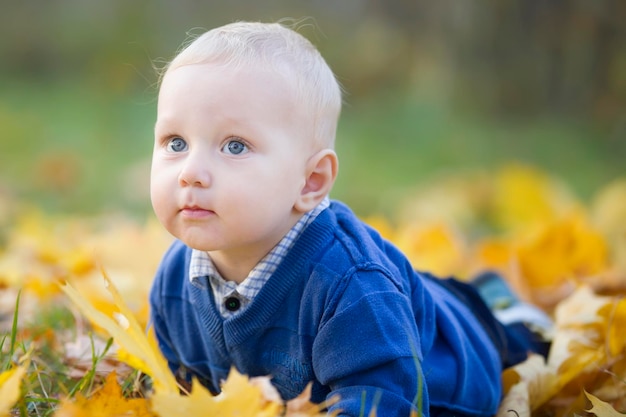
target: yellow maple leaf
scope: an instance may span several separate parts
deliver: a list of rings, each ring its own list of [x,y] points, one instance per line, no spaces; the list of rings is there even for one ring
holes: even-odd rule
[[[596,370],[608,362],[608,354],[611,349],[623,349],[623,342],[614,342],[615,347],[610,347],[610,337],[618,338],[617,327],[612,331],[612,326],[622,326],[624,311],[620,301],[615,308],[616,298],[596,295],[588,286],[581,286],[575,292],[560,303],[555,311],[555,334],[547,360],[538,355],[532,355],[525,361],[503,372],[503,384],[506,395],[499,415],[504,416],[507,409],[513,409],[521,415],[526,411],[520,404],[527,400],[529,410],[535,410],[560,393],[565,386],[591,370]]]
[[[203,386],[194,379],[191,393],[187,396],[182,396],[171,393],[162,393],[156,390],[151,397],[152,411],[161,417],[176,417],[182,415],[189,417],[216,415],[227,417],[276,417],[280,416],[291,417],[334,417],[341,411],[330,413],[323,411],[337,401],[339,397],[332,397],[328,400],[320,404],[310,403],[311,384],[297,397],[287,402],[285,407],[278,393],[271,383],[269,377],[258,377],[249,379],[232,368],[227,379],[222,386],[222,392],[215,397]]]
[[[509,268],[514,256],[514,251],[513,244],[508,240],[492,238],[486,239],[485,238],[477,243],[475,249],[475,257],[480,268],[485,269],[492,269],[505,270]]]
[[[111,294],[114,302],[119,311],[116,315],[116,319],[110,317],[100,311],[92,305],[68,283],[61,285],[62,289],[85,316],[91,321],[107,331],[125,351],[124,359],[130,362],[129,364],[150,376],[156,389],[165,392],[178,393],[178,386],[174,377],[171,373],[165,359],[160,352],[154,341],[149,339],[131,311],[127,306],[104,270],[102,270],[105,285]]]
[[[157,388],[151,398],[152,409],[159,417],[177,417],[183,415],[187,417],[196,417],[211,415],[226,417],[276,417],[281,415],[283,408],[282,404],[266,399],[260,387],[249,383],[248,379],[233,368],[222,387],[222,392],[215,397],[203,386],[194,380],[191,392],[188,396],[182,396],[172,392],[160,392]]]
[[[92,395],[87,398],[79,393],[74,401],[66,399],[62,401],[61,405],[55,413],[55,417],[112,417],[116,416],[139,417],[149,417],[153,416],[149,409],[149,405],[148,400],[141,398],[134,398],[128,399],[124,397],[115,372],[115,370],[106,377],[104,385]]]
[[[19,399],[21,382],[26,372],[26,366],[22,365],[9,370],[5,371],[0,374],[0,417],[8,417],[11,409]]]
[[[535,354],[531,354],[525,361],[503,372],[503,384],[506,395],[503,401],[508,407],[515,406],[514,409],[518,412],[523,412],[525,408],[521,406],[527,400],[526,407],[530,410],[534,410],[543,404],[549,399],[556,394],[566,381],[561,380],[557,375],[558,368],[551,364],[547,363],[542,356]]]
[[[603,326],[602,330],[606,336],[606,344],[608,348],[608,354],[613,357],[623,352],[626,347],[626,338],[624,338],[624,330],[626,327],[626,299],[622,298],[621,299],[613,298],[612,302],[606,304],[603,308],[599,310],[599,314],[603,319]]]
[[[622,414],[616,411],[612,406],[605,402],[590,394],[585,391],[586,396],[592,404],[592,408],[586,411],[590,413],[594,414],[598,417],[622,417],[626,416],[626,414]]]
[[[339,414],[342,410],[337,410],[330,413],[325,413],[324,410],[339,401],[339,396],[337,395],[331,397],[325,401],[319,404],[312,403],[310,399],[312,387],[312,383],[309,383],[303,392],[295,398],[287,402],[286,406],[285,417],[292,417],[319,416],[333,417]]]
[[[611,182],[599,190],[594,197],[593,201],[590,208],[590,216],[595,227],[603,233],[610,245],[613,266],[623,278],[626,272],[626,177],[622,177]]]
[[[466,252],[465,243],[457,231],[448,225],[440,222],[426,224],[410,224],[400,230],[396,235],[394,242],[402,250],[417,269],[428,271],[440,276],[459,275],[461,268],[464,263]]]
[[[573,294],[559,304],[555,312],[555,335],[552,343],[548,360],[550,364],[558,368],[560,374],[564,375],[569,374],[575,375],[582,372],[588,366],[605,362],[607,353],[605,346],[608,335],[608,329],[607,316],[601,314],[607,306],[612,306],[614,301],[612,297],[596,295],[588,286],[580,286]]]
[[[261,385],[249,382],[247,378],[233,370],[225,382],[219,395],[215,397],[204,387],[196,381],[189,396],[180,395],[177,384],[155,342],[154,337],[148,338],[140,327],[132,312],[128,308],[105,272],[103,271],[105,283],[119,311],[113,318],[101,312],[82,296],[68,283],[63,284],[62,289],[86,317],[108,332],[121,346],[118,357],[130,365],[144,372],[152,377],[154,389],[150,399],[151,411],[163,417],[186,415],[188,417],[210,415],[250,417],[273,417],[282,415],[284,407],[281,401],[268,397]],[[319,408],[311,407],[308,414],[293,414],[312,416]],[[66,406],[68,410],[77,408],[75,403]],[[81,414],[67,414],[67,416],[83,417]]]
[[[521,273],[533,295],[533,300],[538,304],[550,307],[572,291],[574,283],[585,282],[585,279],[604,270],[608,267],[608,252],[607,245],[602,236],[589,225],[582,213],[576,213],[562,219],[551,222],[545,225],[535,233],[520,241],[516,252]]]
[[[492,194],[490,202],[492,211],[492,217],[495,223],[506,230],[519,230],[543,224],[553,220],[578,205],[566,186],[533,167],[520,164],[509,164],[501,169],[494,178]]]

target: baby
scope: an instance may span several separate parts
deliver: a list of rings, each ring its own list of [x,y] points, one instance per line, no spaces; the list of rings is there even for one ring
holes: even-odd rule
[[[269,376],[285,401],[298,395],[312,382],[311,400],[319,403],[336,394],[340,400],[329,408],[347,416],[367,415],[374,406],[379,416],[440,415],[494,415],[501,399],[500,373],[504,367],[524,359],[532,345],[496,319],[473,287],[453,280],[439,280],[415,271],[403,254],[355,216],[347,206],[328,197],[338,172],[338,159],[334,149],[335,133],[341,106],[341,87],[315,47],[298,33],[279,24],[238,22],[211,30],[197,38],[173,59],[163,74],[159,94],[151,179],[151,200],[158,219],[176,239],[159,266],[151,293],[152,321],[160,347],[176,376],[189,382],[193,375],[215,394],[233,366],[249,376]]]

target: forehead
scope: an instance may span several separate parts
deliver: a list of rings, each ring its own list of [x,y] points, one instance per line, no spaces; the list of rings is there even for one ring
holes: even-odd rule
[[[203,64],[193,64],[180,66],[169,70],[163,78],[159,95],[159,99],[167,98],[177,94],[189,94],[209,96],[215,94],[229,92],[234,95],[250,91],[263,94],[273,91],[277,95],[288,97],[295,97],[293,85],[288,78],[279,72],[261,67],[255,68],[251,66],[234,66],[205,63]]]
[[[227,67],[204,64],[195,64],[177,67],[166,74],[162,82],[159,93],[158,104],[159,113],[167,109],[172,110],[189,105],[215,105],[226,106],[230,104],[235,105],[241,105],[244,101],[248,107],[260,101],[271,101],[275,104],[291,100],[289,89],[273,74],[266,71],[256,71],[246,68],[235,69]]]
[[[306,111],[294,91],[293,83],[280,72],[264,68],[238,67],[205,63],[179,66],[168,71],[163,79],[159,93],[157,125],[173,120],[184,119],[194,123],[201,122],[203,118],[218,117],[225,119],[236,119],[241,122],[248,120],[262,120],[268,124],[284,124],[285,126],[297,123],[300,129],[305,129],[307,125],[313,123],[310,112]]]

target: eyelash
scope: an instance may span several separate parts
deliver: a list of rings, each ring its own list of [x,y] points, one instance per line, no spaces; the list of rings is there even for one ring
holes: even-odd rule
[[[160,145],[165,147],[166,146],[174,139],[179,138],[183,139],[182,138],[180,135],[174,134],[170,134],[166,135],[161,135],[161,137],[159,141]]]
[[[228,137],[220,147],[220,151],[226,148],[230,143],[235,142],[241,143],[245,148],[245,153],[250,152],[251,148],[250,144],[245,140],[238,136],[233,135]],[[185,142],[185,144],[188,148],[189,145],[185,139],[179,135],[172,134],[172,135],[165,135],[161,141],[161,146],[171,151],[169,148],[170,145],[174,140],[179,139]],[[238,154],[232,154],[235,155],[240,155]]]
[[[250,146],[246,141],[239,137],[235,136],[230,136],[224,143],[221,147],[220,149],[225,152],[229,154],[236,155],[234,156],[244,154],[250,151]],[[237,153],[226,152],[226,151],[231,143],[238,143],[244,146],[243,152]]]
[[[183,142],[186,149],[188,146],[187,141],[183,138],[177,135],[167,136],[166,138],[163,142],[163,145],[168,151],[177,153],[178,152],[182,152],[182,150],[177,151],[169,148],[175,140],[179,140]]]

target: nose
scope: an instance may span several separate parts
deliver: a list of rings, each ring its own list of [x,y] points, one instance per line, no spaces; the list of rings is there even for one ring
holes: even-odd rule
[[[209,172],[208,165],[209,165],[208,160],[198,153],[194,154],[192,151],[187,157],[184,162],[178,178],[180,186],[185,186],[208,187],[211,182],[211,176]]]

